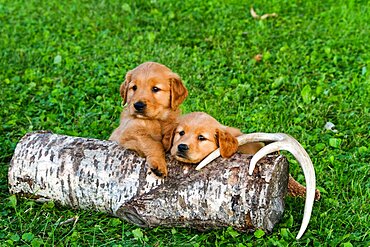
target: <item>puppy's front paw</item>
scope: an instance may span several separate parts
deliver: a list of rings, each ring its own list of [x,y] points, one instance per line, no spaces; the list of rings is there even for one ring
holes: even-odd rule
[[[164,160],[164,162],[153,161],[153,159],[150,163],[150,168],[153,173],[157,176],[162,178],[166,178],[168,174],[167,167],[167,166]]]
[[[151,168],[151,170],[156,176],[166,178],[167,175],[164,175],[164,173],[158,169],[156,168]]]

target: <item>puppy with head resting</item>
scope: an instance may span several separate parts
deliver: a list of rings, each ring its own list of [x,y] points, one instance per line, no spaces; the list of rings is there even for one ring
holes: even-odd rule
[[[263,133],[254,133],[245,135],[238,129],[221,125],[217,120],[205,113],[199,112],[195,112],[184,115],[179,118],[177,127],[173,134],[173,144],[171,150],[171,155],[180,161],[187,163],[198,163],[218,148],[221,156],[227,158],[233,155],[237,151],[249,154],[255,154],[250,163],[258,156],[263,156],[272,152],[280,150],[286,150],[292,153],[297,159],[303,169],[305,175],[307,188],[299,183],[289,174],[288,193],[293,196],[304,196],[306,193],[306,201],[302,223],[297,239],[301,237],[306,229],[311,215],[314,199],[320,200],[320,192],[314,188],[316,183],[313,165],[308,155],[301,145],[293,138],[285,134],[279,133],[275,134]],[[240,142],[244,143],[243,139],[257,140],[266,142],[266,146],[261,142],[254,142],[246,143],[238,147],[238,140],[235,138],[238,137]],[[253,170],[250,165],[249,172],[252,175]],[[257,161],[262,157],[257,157]],[[254,137],[248,136],[249,135],[254,135]],[[281,140],[283,136],[285,140]],[[286,146],[286,148],[280,146]]]
[[[248,143],[238,147],[238,140],[235,138],[243,134],[239,129],[222,125],[215,119],[206,113],[200,112],[194,112],[179,117],[177,127],[173,134],[173,142],[171,150],[171,155],[180,161],[188,163],[198,163],[205,158],[205,157],[218,148],[220,148],[220,153],[222,157],[228,158],[238,151],[244,153],[251,154],[255,154],[258,150],[264,146],[264,144],[259,142],[253,143]]]
[[[188,94],[188,92],[179,76],[164,65],[153,62],[147,62],[140,65],[126,74],[125,80],[120,87],[120,94],[123,100],[125,107],[121,114],[119,127],[114,130],[109,139],[118,143],[124,147],[135,151],[140,155],[146,158],[151,170],[158,176],[163,177],[167,176],[167,167],[165,159],[165,150],[169,149],[171,145],[171,136],[176,124],[176,120],[180,114],[179,105],[184,101]]]

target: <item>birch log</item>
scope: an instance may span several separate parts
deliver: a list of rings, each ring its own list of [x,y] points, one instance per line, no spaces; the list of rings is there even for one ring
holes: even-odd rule
[[[231,159],[219,158],[200,171],[196,171],[194,166],[182,164],[167,156],[169,175],[165,180],[159,179],[150,172],[144,158],[138,157],[134,152],[124,149],[113,142],[59,135],[48,132],[37,132],[25,135],[17,145],[9,169],[8,177],[10,193],[31,197],[37,200],[53,200],[59,204],[74,208],[91,209],[103,211],[143,227],[164,226],[183,226],[204,230],[230,226],[241,231],[260,229],[271,231],[276,223],[281,219],[284,209],[284,197],[287,191],[288,177],[288,162],[282,155],[270,155],[259,162],[252,176],[248,175],[250,156],[236,153]]]

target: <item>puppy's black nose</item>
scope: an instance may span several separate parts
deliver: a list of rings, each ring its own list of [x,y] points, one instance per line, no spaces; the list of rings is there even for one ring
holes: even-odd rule
[[[184,144],[179,144],[178,147],[178,151],[180,152],[184,152],[188,150],[189,149],[188,145]]]
[[[146,105],[144,102],[139,101],[135,103],[134,104],[134,108],[138,111],[143,111],[145,109]]]

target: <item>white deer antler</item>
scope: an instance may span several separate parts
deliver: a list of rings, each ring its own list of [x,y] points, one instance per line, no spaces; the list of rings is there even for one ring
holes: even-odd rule
[[[249,171],[249,175],[252,175],[254,169],[256,164],[261,158],[270,153],[282,150],[288,151],[296,158],[302,169],[305,177],[306,185],[306,196],[304,212],[302,223],[298,234],[297,235],[296,239],[300,239],[305,231],[308,225],[311,216],[315,195],[316,181],[314,168],[311,159],[305,150],[297,140],[287,134],[281,133],[252,133],[250,134],[245,134],[237,137],[239,145],[240,146],[249,142],[272,142],[259,150],[253,157],[250,162]],[[196,168],[198,171],[219,156],[221,152],[217,149],[204,159]]]

